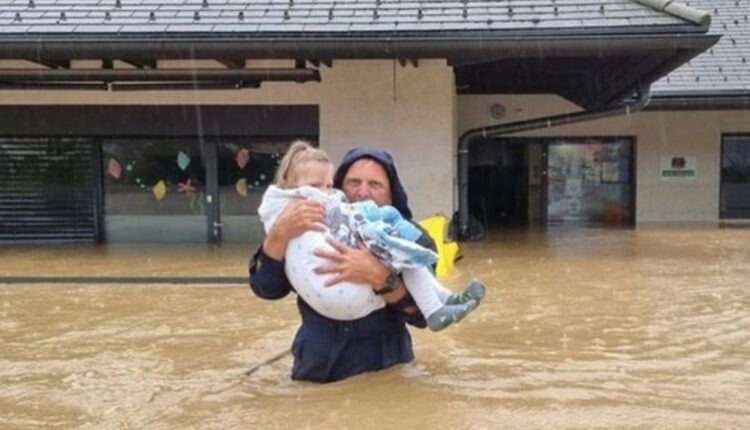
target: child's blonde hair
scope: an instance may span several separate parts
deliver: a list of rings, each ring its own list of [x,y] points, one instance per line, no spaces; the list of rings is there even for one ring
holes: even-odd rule
[[[285,189],[295,187],[294,181],[297,167],[303,163],[313,161],[323,163],[332,164],[327,154],[323,151],[313,147],[309,142],[299,139],[292,142],[290,147],[282,159],[276,173],[275,180],[275,185],[280,188]]]

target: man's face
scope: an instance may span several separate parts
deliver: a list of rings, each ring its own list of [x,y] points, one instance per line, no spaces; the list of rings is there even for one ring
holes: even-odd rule
[[[377,162],[371,159],[363,158],[353,163],[349,168],[344,178],[342,188],[348,199],[353,202],[371,199],[379,206],[388,204],[392,204],[392,199],[389,179],[386,170]]]

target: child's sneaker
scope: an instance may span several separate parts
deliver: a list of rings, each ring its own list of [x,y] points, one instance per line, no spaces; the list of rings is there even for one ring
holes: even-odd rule
[[[434,331],[439,331],[454,323],[459,321],[478,306],[478,303],[474,300],[470,300],[460,304],[443,306],[426,318],[426,321],[429,328]]]
[[[445,301],[446,305],[456,305],[464,303],[468,301],[473,300],[480,304],[486,293],[486,288],[483,282],[478,279],[472,279],[461,293],[454,293]]]

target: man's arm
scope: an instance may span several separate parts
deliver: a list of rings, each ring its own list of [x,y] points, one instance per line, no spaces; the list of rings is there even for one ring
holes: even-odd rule
[[[330,263],[315,269],[317,274],[332,274],[326,283],[329,286],[344,281],[369,285],[376,292],[384,287],[386,279],[390,273],[390,269],[377,259],[364,245],[355,249],[328,237],[328,243],[335,249],[331,251],[318,249],[314,254],[328,259]],[[426,326],[426,321],[406,289],[401,279],[397,288],[393,291],[382,296],[391,310],[395,313],[397,318],[416,327],[422,328]]]
[[[278,261],[268,256],[261,245],[252,257],[249,264],[249,277],[250,287],[255,295],[261,298],[271,300],[280,299],[288,295],[292,288],[286,276],[284,269],[284,260]]]
[[[392,310],[395,315],[398,319],[415,327],[420,328],[425,328],[427,325],[425,318],[417,306],[413,298],[406,290],[401,280],[401,284],[400,288],[406,292],[400,300],[388,303],[388,308]]]

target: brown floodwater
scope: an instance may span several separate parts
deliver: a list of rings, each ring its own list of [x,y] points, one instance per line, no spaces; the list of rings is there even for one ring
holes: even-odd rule
[[[750,428],[750,229],[685,228],[641,230],[526,230],[496,232],[486,241],[464,245],[456,270],[443,281],[454,290],[476,275],[485,279],[490,287],[486,301],[463,322],[440,333],[412,329],[417,359],[410,364],[324,386],[289,380],[290,356],[263,366],[249,377],[244,372],[286,350],[299,321],[292,297],[272,303],[253,297],[245,285],[74,284],[14,283],[0,286],[0,429],[60,428],[110,429],[347,428],[523,429],[640,428]],[[125,246],[91,247],[0,247],[0,278],[27,276],[245,276],[248,246]]]

